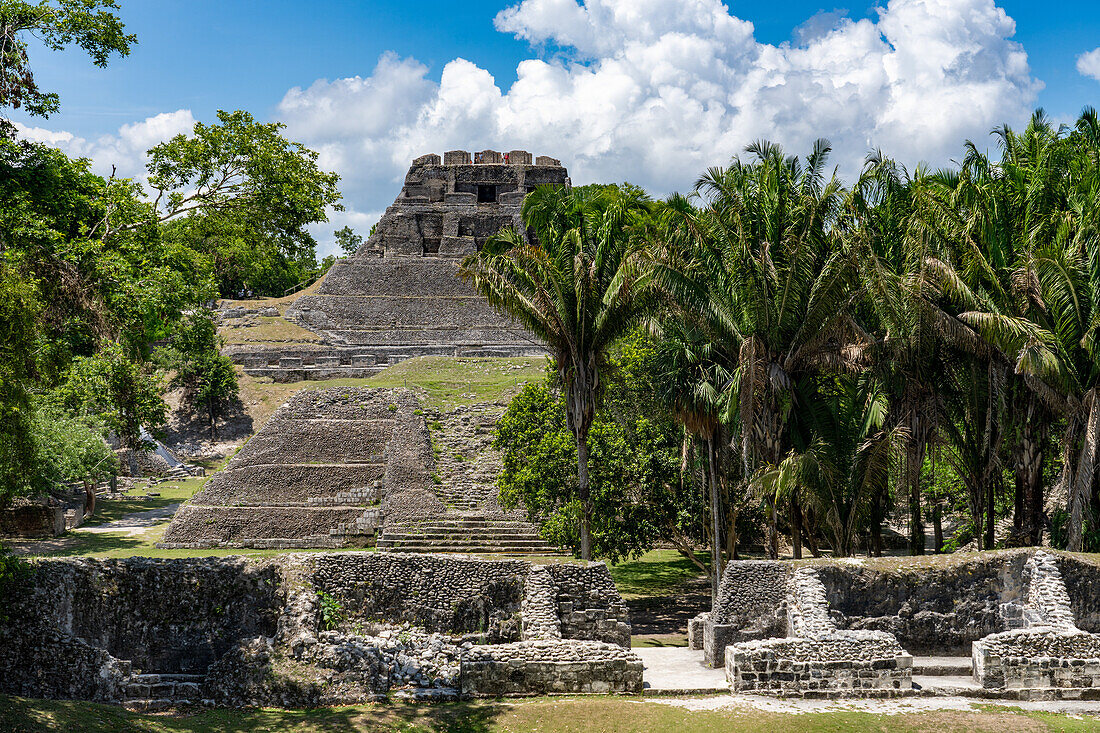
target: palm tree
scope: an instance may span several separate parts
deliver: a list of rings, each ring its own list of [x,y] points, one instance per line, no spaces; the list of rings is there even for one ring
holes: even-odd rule
[[[712,599],[716,599],[722,575],[721,504],[719,496],[720,418],[727,411],[728,387],[733,377],[720,361],[721,357],[714,344],[687,320],[668,314],[666,318],[653,324],[657,336],[656,349],[658,360],[662,367],[657,376],[656,388],[663,401],[671,407],[688,436],[706,449],[707,463],[704,482],[708,486],[711,518],[711,571]],[[731,525],[726,531],[734,531]]]
[[[1020,322],[1034,322],[1049,328],[1049,314],[1043,301],[1035,254],[1038,248],[1054,239],[1067,202],[1074,153],[1063,136],[1038,109],[1022,135],[1005,126],[994,131],[1001,149],[1001,159],[995,163],[968,141],[958,186],[950,202],[958,213],[958,230],[954,242],[959,271],[969,290],[970,309],[959,318],[976,326],[987,323],[981,313]],[[1044,446],[1054,414],[1029,385],[1026,377],[1003,350],[997,350],[1011,373],[1006,384],[1008,395],[1004,433],[1011,437],[1016,488],[1015,532],[1019,541],[1038,545],[1042,534],[1044,493],[1042,483]],[[992,518],[986,532],[992,533]]]
[[[684,314],[688,314],[723,355],[734,374],[729,386],[736,407],[737,437],[746,477],[777,465],[791,446],[787,420],[796,407],[797,381],[822,370],[856,369],[862,335],[848,311],[856,290],[849,253],[830,235],[843,201],[843,189],[834,175],[827,179],[824,172],[831,147],[819,140],[804,163],[771,143],[761,142],[748,146],[749,161],[736,160],[726,169],[711,169],[697,182],[695,194],[703,203],[699,209],[679,195],[668,200],[664,214],[668,219],[666,253],[680,253],[655,264],[656,277]],[[769,556],[779,556],[775,505],[767,500]],[[792,504],[792,538],[796,555],[800,555],[799,513]]]
[[[758,474],[755,482],[759,490],[782,497],[796,492],[823,522],[834,556],[846,557],[852,555],[856,536],[873,510],[872,503],[877,495],[885,492],[899,457],[904,455],[905,430],[901,426],[886,427],[888,404],[886,396],[868,376],[855,378],[844,377],[825,384],[817,390],[812,408],[804,410],[804,417],[810,428],[810,444],[804,451],[793,451],[774,469]]]
[[[866,296],[864,318],[874,335],[875,368],[890,394],[891,424],[905,429],[906,450],[901,482],[909,504],[910,554],[924,554],[925,536],[921,505],[921,474],[928,446],[946,419],[944,399],[951,365],[962,354],[981,354],[989,350],[978,335],[948,312],[950,296],[960,288],[952,265],[942,257],[945,238],[952,229],[951,209],[942,205],[943,192],[954,189],[955,174],[944,171],[929,173],[919,168],[913,176],[879,152],[869,156],[860,180],[853,191],[844,227],[858,253],[859,275]]]
[[[556,363],[565,391],[567,422],[575,440],[578,466],[577,496],[581,506],[580,549],[581,558],[591,560],[591,522],[593,509],[589,489],[587,437],[596,412],[609,346],[638,323],[657,303],[657,292],[632,232],[648,211],[648,200],[640,189],[609,187],[567,188],[543,186],[526,196],[520,213],[527,232],[506,229],[488,241],[481,251],[465,259],[459,272],[491,305],[516,319],[545,344]]]
[[[1048,145],[1047,155],[1058,155],[1057,170],[1072,172],[1072,179],[1059,184],[1065,202],[1054,201],[1044,217],[1035,217],[1025,232],[1031,240],[1031,259],[1037,308],[1034,319],[996,312],[973,312],[960,315],[1014,361],[1016,371],[1045,404],[1061,415],[1065,422],[1061,445],[1062,470],[1051,500],[1065,505],[1068,513],[1067,544],[1070,550],[1083,549],[1085,527],[1090,523],[1089,504],[1096,495],[1100,445],[1100,202],[1100,137],[1095,112],[1087,108],[1079,120],[1074,134],[1064,139],[1059,132]],[[1049,193],[1038,186],[1029,186],[1025,193],[1032,201]]]

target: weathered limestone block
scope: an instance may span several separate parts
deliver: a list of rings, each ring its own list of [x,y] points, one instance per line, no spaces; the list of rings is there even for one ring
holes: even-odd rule
[[[640,658],[632,652],[616,645],[587,641],[538,640],[471,648],[462,658],[460,675],[462,693],[474,696],[502,696],[548,694],[641,694],[643,666]]]
[[[1040,549],[1025,562],[1024,570],[1028,583],[1026,601],[1018,607],[1019,613],[1010,630],[990,635],[974,642],[972,648],[973,674],[976,682],[987,688],[1024,689],[1077,688],[1092,688],[1100,686],[1100,636],[1083,631],[1077,628],[1069,596],[1055,556]]]
[[[787,583],[788,638],[746,642],[733,645],[726,650],[726,675],[733,691],[791,695],[880,694],[903,694],[911,691],[912,658],[892,635],[879,631],[849,631],[836,629],[829,615],[825,589],[812,568],[802,567],[790,574]]]

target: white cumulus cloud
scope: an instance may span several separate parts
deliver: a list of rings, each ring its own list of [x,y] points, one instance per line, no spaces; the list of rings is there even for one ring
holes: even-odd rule
[[[414,59],[385,54],[368,77],[317,81],[307,89],[291,88],[278,107],[277,117],[288,124],[288,135],[320,150],[322,162],[340,173],[350,209],[378,212],[394,198],[410,160],[420,154],[455,149],[525,149],[563,159],[576,183],[629,180],[659,195],[688,188],[707,166],[725,163],[755,139],[766,138],[784,145],[788,152],[804,154],[818,136],[834,142],[834,162],[848,178],[857,174],[866,152],[877,147],[911,165],[924,160],[939,165],[959,154],[964,139],[983,140],[992,126],[1026,120],[1042,84],[1031,77],[1026,51],[1013,38],[1016,23],[992,0],[891,0],[871,19],[851,20],[840,13],[818,14],[794,31],[795,41],[774,46],[756,41],[752,22],[736,17],[719,0],[522,0],[497,14],[494,27],[529,43],[536,52],[517,66],[517,80],[506,90],[472,60],[456,59],[444,65],[438,84],[429,78],[429,69]]]
[[[1100,81],[1100,47],[1093,50],[1082,54],[1077,58],[1076,67],[1079,73],[1090,78]]]
[[[94,139],[87,139],[65,131],[52,131],[44,128],[27,126],[15,123],[22,137],[58,148],[71,157],[91,159],[93,171],[105,176],[110,175],[113,168],[116,176],[144,180],[146,151],[180,133],[190,133],[196,121],[190,110],[183,109],[149,117],[142,121],[122,125],[116,134],[104,135]]]
[[[870,18],[852,20],[842,12],[817,13],[792,30],[792,41],[776,45],[758,42],[752,22],[736,16],[719,0],[521,0],[496,14],[495,28],[531,45],[531,54],[517,65],[515,82],[505,88],[474,60],[457,58],[444,65],[436,82],[429,67],[414,58],[385,53],[368,75],[328,80],[290,89],[278,104],[275,118],[287,124],[287,136],[318,150],[320,165],[341,175],[346,211],[311,229],[322,242],[320,255],[336,251],[330,232],[346,224],[364,233],[396,195],[410,160],[423,153],[460,149],[522,149],[563,159],[575,183],[631,181],[658,195],[688,188],[706,167],[726,163],[757,138],[781,143],[790,153],[805,154],[818,136],[833,141],[834,162],[849,181],[857,174],[867,152],[878,147],[909,165],[924,161],[938,166],[958,155],[966,138],[982,143],[993,126],[1026,121],[1042,84],[1032,77],[1025,49],[1013,39],[1016,23],[992,0],[890,0]],[[195,124],[190,110],[178,110],[121,127],[117,134],[89,140],[68,133],[23,127],[24,134],[93,160],[97,172],[141,177],[145,149]],[[1099,49],[1078,58],[1080,73],[1100,77]]]

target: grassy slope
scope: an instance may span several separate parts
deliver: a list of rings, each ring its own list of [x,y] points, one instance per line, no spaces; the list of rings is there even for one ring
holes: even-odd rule
[[[240,373],[241,397],[258,430],[275,410],[299,390],[346,386],[391,388],[406,387],[414,391],[427,408],[434,410],[452,409],[457,406],[486,402],[505,402],[518,393],[524,384],[541,379],[545,372],[546,359],[542,357],[488,358],[419,357],[400,362],[368,378],[282,383],[274,383],[268,378],[256,379]]]
[[[262,316],[255,318],[255,325],[224,327],[218,330],[227,344],[283,344],[319,345],[322,339],[314,333],[282,317]]]

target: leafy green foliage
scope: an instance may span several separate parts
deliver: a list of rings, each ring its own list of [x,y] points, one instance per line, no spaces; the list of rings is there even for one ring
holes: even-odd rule
[[[97,416],[103,419],[105,425],[117,435],[122,445],[132,448],[142,448],[141,431],[143,425],[155,430],[166,422],[167,407],[161,396],[163,387],[161,378],[147,365],[131,361],[117,344],[108,344],[94,356],[76,358],[63,383],[58,387],[53,396],[57,403],[72,414],[83,417]]]
[[[118,465],[114,453],[105,442],[101,421],[92,415],[81,419],[70,416],[48,404],[39,404],[34,416],[34,434],[39,465],[37,471],[38,477],[51,485],[82,480],[87,480],[94,484],[102,478],[117,471]]]
[[[243,290],[263,295],[282,295],[284,291],[317,275],[316,242],[306,229],[309,224],[327,220],[326,208],[341,210],[336,174],[322,171],[316,165],[317,153],[301,145],[287,140],[281,135],[282,124],[256,122],[247,112],[218,112],[218,125],[196,124],[191,136],[180,135],[149,150],[149,181],[156,194],[151,216],[161,222],[170,222],[166,237],[208,256],[222,296],[237,297]],[[134,230],[138,224],[121,224],[116,231]]]
[[[335,240],[346,257],[356,253],[362,245],[364,240],[362,236],[357,234],[350,227],[346,226],[341,229],[334,232]]]
[[[34,283],[22,278],[0,253],[0,506],[10,496],[26,493],[36,486],[34,478],[34,466],[36,462],[36,448],[34,442],[31,403],[28,387],[34,376],[37,321],[40,305]]]
[[[589,435],[591,475],[593,555],[614,561],[646,552],[660,539],[690,533],[702,506],[702,496],[689,485],[680,490],[680,431],[668,414],[657,410],[648,380],[642,378],[653,350],[633,339],[624,346],[612,364],[601,409],[597,413]],[[501,502],[506,507],[525,506],[532,519],[540,522],[542,535],[553,544],[580,552],[580,508],[577,492],[576,444],[566,422],[565,399],[552,374],[541,384],[528,384],[512,401],[498,424],[495,442],[503,454],[503,470],[499,480]]]
[[[216,437],[217,420],[223,410],[238,397],[239,389],[236,372],[230,358],[220,352],[221,344],[211,312],[195,309],[178,326],[167,347],[163,348],[157,355],[162,365],[174,372],[170,385],[183,389],[185,397],[193,406],[206,412],[211,430],[211,437]]]
[[[320,606],[321,626],[323,630],[330,631],[337,630],[347,621],[347,614],[346,610],[339,600],[326,592],[320,591],[318,595]]]
[[[113,54],[127,56],[137,37],[124,33],[124,27],[115,12],[120,8],[116,0],[41,0],[34,2],[19,0],[0,0],[0,107],[23,108],[30,114],[46,117],[60,109],[60,100],[56,93],[43,92],[38,87],[30,66],[28,38],[32,37],[46,48],[58,51],[75,44],[85,51],[96,66],[105,67]]]

